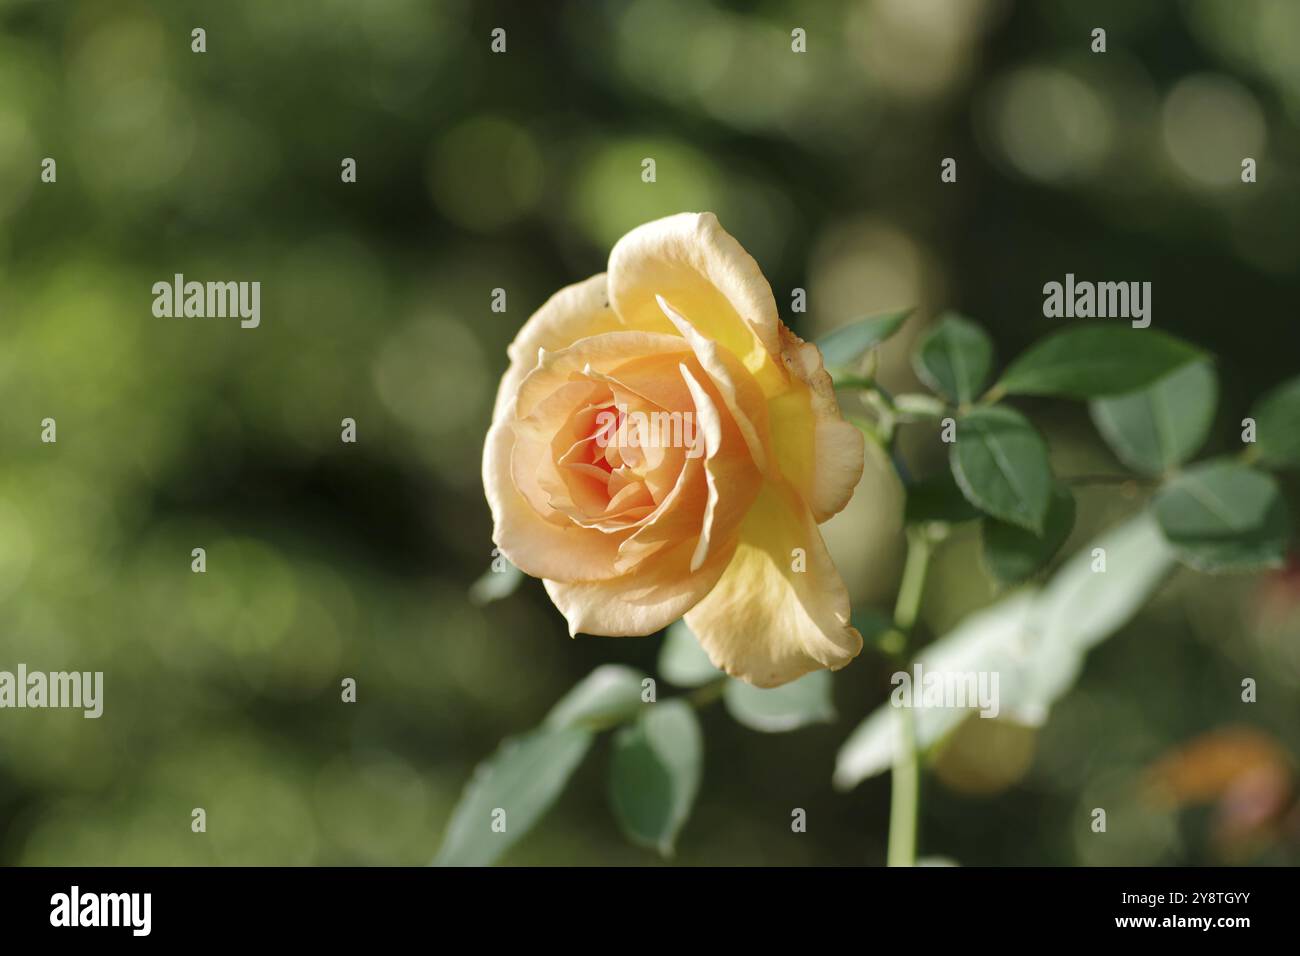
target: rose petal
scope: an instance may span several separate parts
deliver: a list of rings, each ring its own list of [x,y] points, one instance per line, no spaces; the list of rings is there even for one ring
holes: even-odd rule
[[[620,366],[634,365],[650,356],[690,354],[681,336],[624,330],[606,333],[580,339],[565,348],[555,351],[540,350],[536,357],[536,364],[519,382],[513,409],[508,406],[506,414],[525,419],[541,401],[576,377],[592,378],[601,373],[608,374]]]
[[[709,554],[717,525],[728,531],[737,523],[751,504],[758,487],[758,473],[751,468],[735,468],[734,463],[718,459],[722,451],[724,431],[723,419],[712,399],[684,363],[679,369],[690,389],[695,406],[706,457],[707,498],[690,567],[692,573],[703,565]],[[726,502],[720,515],[719,473],[725,469],[738,480],[734,483],[728,482]],[[752,473],[752,493],[747,493],[744,478]],[[743,465],[752,465],[748,460]]]
[[[658,555],[634,574],[609,580],[565,582],[548,579],[544,581],[547,592],[568,623],[570,636],[582,633],[605,636],[644,636],[666,627],[692,608],[713,588],[727,567],[731,556],[731,551],[718,551],[697,572],[688,571],[694,543],[683,542]]]
[[[566,348],[581,338],[621,329],[623,325],[609,306],[606,275],[602,272],[582,282],[563,288],[550,297],[524,324],[506,351],[512,363],[499,384],[493,415],[494,422],[501,419],[525,376],[536,366],[539,348],[554,351]]]
[[[686,461],[682,484],[690,489],[689,506],[683,506],[676,501],[667,501],[621,546],[619,567],[625,567],[630,560],[639,560],[668,543],[684,539],[697,540],[689,570],[699,569],[714,551],[731,548],[739,525],[757,495],[762,479],[753,463],[735,422],[720,411],[722,403],[714,384],[693,359],[681,364],[679,371],[691,394],[697,444]],[[697,465],[702,459],[704,466],[701,475]]]
[[[830,376],[824,369],[820,351],[782,326],[783,360],[790,373],[792,388],[769,402],[769,429],[781,472],[794,483],[807,502],[817,523],[822,523],[844,508],[861,478],[865,467],[865,438],[857,426],[843,420]]]
[[[564,524],[563,516],[553,513],[558,510],[568,514],[578,507],[570,496],[573,490],[558,467],[553,449],[557,436],[574,427],[573,412],[604,392],[603,385],[584,380],[567,381],[536,405],[527,418],[502,423],[512,427],[516,445],[511,453],[511,477],[515,485],[537,513],[553,523]],[[569,435],[570,441],[578,436]]]
[[[701,335],[696,328],[661,296],[656,296],[657,304],[690,346],[699,364],[708,374],[745,441],[752,459],[760,472],[767,472],[767,418],[764,397],[754,380],[743,368],[737,368],[738,359]]]
[[[689,408],[691,401],[689,393],[678,372],[678,365],[689,353],[689,346],[676,337],[676,348],[670,351],[644,356],[619,364],[605,372],[593,368],[585,372],[589,377],[609,384],[612,390],[622,390],[637,396],[646,402],[667,411]]]
[[[713,213],[675,215],[639,226],[621,238],[611,251],[608,271],[610,304],[626,327],[651,331],[672,332],[674,328],[658,307],[655,296],[662,295],[696,323],[702,334],[736,355],[765,388],[779,389],[785,375],[779,363],[780,346],[778,313],[771,289],[754,259],[721,227]]]
[[[775,687],[819,668],[840,669],[861,651],[862,637],[850,624],[849,596],[828,554],[813,517],[794,489],[767,481],[742,526],[738,546],[724,575],[707,597],[686,614],[686,621],[715,665],[727,673],[761,687]],[[801,572],[792,569],[795,548],[804,549],[807,569]]]
[[[546,521],[522,495],[511,478],[511,459],[515,444],[515,434],[511,422],[505,421],[492,425],[485,444],[484,467],[484,485],[494,522],[493,541],[509,561],[531,576],[599,579],[617,575],[614,565],[623,536],[603,534],[573,524],[559,525]]]
[[[673,487],[658,506],[620,546],[615,566],[620,573],[628,573],[655,554],[675,542],[694,537],[699,533],[707,503],[708,493],[707,475],[703,464],[698,460],[687,459]]]

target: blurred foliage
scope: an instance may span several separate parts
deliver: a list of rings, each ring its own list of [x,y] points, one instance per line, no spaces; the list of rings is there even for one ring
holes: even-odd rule
[[[420,864],[429,861],[473,767],[503,738],[532,728],[576,681],[606,661],[652,670],[660,639],[571,641],[536,581],[485,607],[467,595],[493,558],[478,463],[505,344],[552,290],[601,270],[611,242],[636,223],[687,209],[711,209],[761,263],[786,314],[792,288],[807,288],[810,312],[786,317],[807,338],[864,314],[921,306],[882,351],[879,379],[894,390],[916,384],[906,358],[938,308],[980,317],[1005,357],[1045,334],[1040,287],[1065,275],[1154,283],[1153,323],[1216,354],[1222,396],[1206,453],[1231,451],[1250,401],[1295,372],[1294,304],[1300,296],[1300,6],[1285,0],[1196,0],[1183,4],[888,0],[549,3],[394,0],[0,2],[0,666],[105,671],[105,715],[95,722],[70,711],[0,712],[0,863]],[[1081,680],[1037,731],[968,720],[928,779],[921,850],[968,864],[1298,862],[1294,756],[1300,749],[1300,573],[1208,579],[1180,571],[1133,623],[1088,658]],[[879,863],[889,798],[882,778],[841,796],[830,788],[835,752],[855,722],[887,697],[892,663],[869,651],[832,681],[837,721],[774,737],[737,726],[718,706],[702,712],[705,754],[697,808],[677,843],[677,863]],[[514,863],[653,863],[657,855],[628,845],[605,807],[606,748],[583,765],[546,821],[504,857]],[[837,560],[862,607],[887,603],[899,571],[899,519],[874,487],[826,529]],[[153,318],[149,288],[174,275],[262,282],[262,324]],[[938,635],[993,596],[975,532],[946,543],[927,584],[922,630]],[[1078,405],[1030,399],[1059,475],[1113,470],[1114,463]],[[1137,507],[1141,491],[1081,488],[1071,549]],[[1259,759],[1227,767],[1204,755],[1227,733],[1249,732]],[[908,460],[937,472],[943,449],[919,430],[902,435]],[[1126,821],[1099,840],[1085,823],[1095,805]],[[939,160],[958,158],[958,183],[939,184]],[[1258,160],[1259,182],[1239,183],[1241,157]],[[359,443],[339,443],[341,418],[357,419]],[[1095,25],[1108,28],[1108,53],[1087,50]],[[507,28],[508,53],[489,53],[489,31]],[[357,704],[339,702],[341,677],[358,680]],[[1260,681],[1259,703],[1239,702],[1245,676]],[[207,574],[190,573],[190,550],[208,548]],[[207,809],[208,833],[190,833],[190,808]],[[58,444],[39,442],[44,417],[58,419]],[[340,183],[341,158],[357,159],[358,183]],[[207,53],[190,52],[190,29],[207,29]],[[807,30],[808,53],[789,52],[794,26]],[[807,833],[790,832],[792,807],[807,809]],[[57,184],[38,178],[45,156],[58,160]],[[489,310],[495,287],[508,290],[508,313]],[[657,183],[639,180],[645,156],[657,159]]]

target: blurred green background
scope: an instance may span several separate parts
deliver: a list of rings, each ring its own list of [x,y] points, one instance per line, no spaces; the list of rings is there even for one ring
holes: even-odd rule
[[[0,862],[11,864],[421,864],[431,859],[470,770],[505,736],[534,726],[566,688],[604,661],[652,669],[659,639],[570,639],[538,582],[481,609],[465,596],[493,549],[478,463],[506,343],[551,291],[602,270],[610,245],[634,224],[683,210],[712,210],[759,261],[794,329],[809,338],[866,313],[915,304],[918,315],[885,353],[885,384],[908,389],[907,348],[939,308],[956,307],[991,329],[1002,361],[1059,325],[1042,317],[1042,283],[1063,278],[1152,281],[1154,325],[1215,351],[1224,395],[1209,451],[1233,449],[1249,401],[1296,370],[1300,266],[1300,4],[1279,0],[1066,4],[952,0],[521,2],[229,0],[219,3],[0,0],[0,668],[104,670],[105,714],[97,722],[68,711],[0,711]],[[1295,763],[1300,747],[1300,570],[1215,580],[1181,571],[1132,624],[1092,654],[1080,682],[1039,733],[973,720],[926,777],[920,850],[968,864],[1298,863]],[[839,795],[829,785],[836,749],[859,719],[888,695],[890,665],[869,651],[834,679],[838,722],[781,736],[754,733],[707,709],[703,790],[675,857],[679,864],[850,864],[882,862],[889,800],[886,776]],[[659,863],[623,840],[605,806],[604,750],[597,749],[546,820],[505,858],[510,863]],[[900,570],[897,504],[863,494],[826,532],[857,602],[887,608]],[[179,271],[193,279],[261,281],[262,327],[241,331],[236,320],[154,318],[151,285]],[[969,534],[947,545],[928,584],[922,631],[935,636],[993,596]],[[1078,404],[1023,403],[1048,434],[1058,473],[1118,472]],[[1141,502],[1138,488],[1083,488],[1073,547]],[[1175,806],[1145,800],[1142,784],[1157,762],[1180,781]],[[928,440],[908,434],[904,450],[919,472],[942,460]],[[1091,807],[1111,807],[1107,840],[1088,831]],[[958,159],[958,183],[939,184],[941,158]],[[808,314],[788,315],[793,288],[808,290]],[[1259,703],[1240,703],[1242,677],[1260,681]],[[358,444],[339,443],[341,418],[358,421]],[[190,833],[190,808],[207,809],[208,833]],[[190,573],[191,548],[207,548],[207,574]],[[808,833],[790,832],[791,807],[808,810]],[[488,52],[493,27],[507,29],[507,54]],[[339,681],[357,679],[358,703],[340,703]],[[1108,53],[1088,51],[1095,26],[1108,29]],[[1258,160],[1258,183],[1239,182],[1244,156]],[[340,183],[342,158],[357,159],[358,183]],[[58,444],[40,443],[44,417],[58,420]],[[45,156],[57,159],[58,183],[39,182]],[[792,28],[807,30],[807,54],[790,52]],[[190,52],[192,28],[207,29],[207,53]],[[657,183],[641,182],[641,158],[657,159]],[[508,290],[508,313],[489,310],[495,287]]]

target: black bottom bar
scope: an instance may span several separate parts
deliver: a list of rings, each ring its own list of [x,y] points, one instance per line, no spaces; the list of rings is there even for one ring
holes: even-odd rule
[[[814,924],[821,934],[837,924],[874,942],[883,934],[923,942],[1011,938],[1022,932],[1054,930],[1064,939],[1104,936],[1182,939],[1196,934],[1225,943],[1255,930],[1278,931],[1294,926],[1296,873],[1288,869],[1031,869],[927,868],[913,870],[853,869],[228,869],[9,869],[0,871],[0,906],[6,942],[37,937],[47,942],[77,934],[78,942],[144,939],[212,943],[275,939],[334,944],[422,934],[428,945],[462,945],[464,932],[495,943],[514,933],[535,941],[584,938],[601,929],[644,941],[694,937],[701,921],[739,939]]]

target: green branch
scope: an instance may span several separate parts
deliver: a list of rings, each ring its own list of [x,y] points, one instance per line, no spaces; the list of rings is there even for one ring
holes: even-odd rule
[[[913,866],[916,859],[917,827],[919,799],[919,762],[916,744],[915,715],[911,705],[897,708],[900,725],[900,732],[892,770],[891,787],[891,804],[887,860],[888,866]],[[909,646],[919,612],[926,575],[932,551],[932,542],[926,528],[914,526],[907,529],[908,551],[894,613],[895,624]]]

